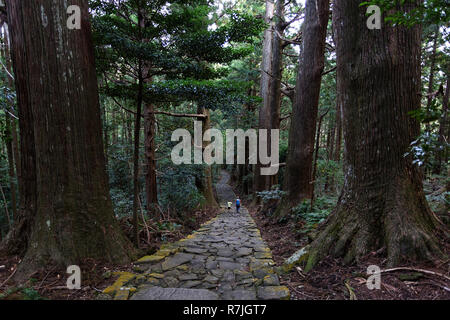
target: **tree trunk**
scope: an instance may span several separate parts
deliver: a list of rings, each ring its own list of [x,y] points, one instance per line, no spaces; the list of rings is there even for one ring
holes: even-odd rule
[[[302,44],[301,48],[298,77],[296,85],[289,137],[289,145],[286,170],[284,179],[285,183],[284,191],[288,193],[282,200],[275,213],[280,217],[287,214],[291,208],[299,203],[304,199],[311,197],[312,189],[311,179],[314,147],[320,88],[324,62],[325,39],[329,17],[329,0],[307,0]]]
[[[155,125],[154,104],[145,104],[144,118],[145,142],[146,175],[145,177],[146,185],[146,200],[147,214],[150,216],[153,212],[153,216],[156,212],[154,206],[158,204],[157,191],[156,161],[155,152]]]
[[[105,163],[106,167],[108,168],[108,160],[109,162],[108,155],[109,140],[108,123],[107,112],[106,108],[106,104],[104,104],[103,108],[102,106],[103,120],[103,141],[104,145]]]
[[[203,163],[204,169],[203,174],[203,178],[197,181],[197,186],[199,190],[203,195],[205,199],[205,203],[204,206],[208,208],[219,207],[214,195],[213,186],[213,180],[211,166]],[[210,111],[206,108],[198,106],[197,113],[206,115],[206,117],[200,118],[199,121],[202,121],[202,136],[203,138],[205,133],[210,127]],[[202,140],[202,155],[204,150],[209,143]]]
[[[274,70],[273,61],[273,43],[275,35],[275,20],[274,16],[275,12],[275,2],[272,0],[266,0],[265,22],[269,25],[264,34],[261,68],[260,93],[262,100],[262,104],[259,111],[259,129],[270,129],[272,124],[271,118],[272,114],[271,106],[272,100],[272,90],[271,85],[273,85]],[[259,192],[268,189],[270,177],[261,175],[260,171],[262,165],[257,162],[256,167],[254,180],[255,192]],[[255,197],[255,200],[258,201],[259,197]],[[269,137],[267,141],[271,141]]]
[[[310,209],[312,213],[313,209],[315,198],[315,186],[316,184],[315,179],[316,181],[317,164],[320,146],[320,136],[322,123],[324,118],[328,112],[327,110],[327,112],[320,116],[318,123],[316,139],[315,152],[313,164],[312,179],[311,180],[312,187],[311,194],[310,199],[311,197],[310,208]]]
[[[5,142],[7,150],[7,156],[9,167],[9,181],[10,185],[11,203],[12,212],[14,221],[18,218],[17,210],[16,191],[15,179],[14,160],[12,142],[12,137],[11,124],[14,120],[11,116],[6,116],[6,127]]]
[[[25,240],[29,236],[28,249],[16,275],[21,279],[36,267],[53,261],[61,265],[77,264],[87,258],[91,258],[119,263],[129,262],[132,249],[130,244],[123,235],[114,217],[109,195],[101,133],[101,124],[96,75],[87,1],[76,0],[71,2],[82,9],[81,30],[69,30],[66,26],[66,7],[63,1],[44,0],[37,2],[26,2],[18,0],[7,1],[8,23],[11,29],[12,53],[19,110],[19,122],[21,135],[22,171],[24,181],[20,187],[21,207],[15,236]]]
[[[133,228],[133,232],[134,242],[135,246],[139,247],[139,238],[138,221],[139,199],[139,153],[141,124],[141,120],[143,97],[143,86],[142,67],[140,64],[139,68],[138,91],[137,104],[135,117],[134,136],[134,144],[133,167]]]
[[[358,261],[369,253],[385,248],[388,266],[397,265],[406,259],[431,260],[440,253],[435,233],[440,223],[430,210],[423,193],[420,173],[410,157],[404,157],[414,139],[419,133],[419,123],[408,114],[420,107],[420,27],[383,26],[381,30],[370,30],[364,27],[366,23],[365,7],[361,7],[359,0],[336,0],[333,13],[334,26],[336,34],[338,91],[342,94],[342,102],[345,149],[345,184],[337,206],[310,247],[306,270],[310,270],[315,264],[329,254],[335,257],[343,257],[345,262]],[[412,10],[416,5],[408,3],[399,10]]]

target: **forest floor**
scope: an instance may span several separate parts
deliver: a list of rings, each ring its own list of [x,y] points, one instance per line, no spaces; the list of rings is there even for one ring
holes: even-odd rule
[[[369,290],[366,285],[366,270],[368,265],[377,265],[384,269],[385,265],[383,257],[373,254],[358,265],[345,265],[338,259],[326,259],[311,272],[304,274],[301,269],[295,268],[288,274],[282,276],[280,282],[291,290],[291,299],[298,300],[356,299],[361,300],[384,299],[388,300],[407,299],[450,300],[450,282],[443,276],[450,277],[450,261],[444,261],[437,266],[409,263],[407,267],[432,271],[437,274],[430,274],[414,271],[396,271],[382,274],[381,290]],[[13,283],[12,277],[20,260],[17,256],[5,256],[0,254],[0,300],[37,299],[84,300],[96,299],[98,294],[115,281],[114,271],[133,271],[133,264],[123,266],[113,265],[91,260],[85,261],[80,265],[82,272],[82,290],[67,290],[66,285],[67,275],[64,270],[53,265],[38,271],[24,284]],[[244,203],[261,231],[262,238],[271,249],[274,261],[278,267],[295,252],[308,243],[307,237],[298,230],[302,228],[300,223],[288,220],[281,223],[262,213],[258,207],[253,207],[243,199]],[[162,244],[174,242],[199,229],[201,224],[216,216],[220,209],[194,212],[195,217],[190,224],[172,232],[165,230],[151,233],[152,238],[148,245],[145,229],[142,233],[142,254],[153,254]],[[437,179],[430,179],[424,184],[428,199],[433,210],[444,219],[448,216],[448,209],[442,207],[442,183]],[[129,224],[122,220],[123,231],[128,232]],[[445,251],[450,253],[450,247],[446,246]]]
[[[382,270],[386,269],[385,258],[374,253],[357,265],[345,265],[342,260],[328,258],[310,272],[305,274],[299,266],[281,277],[281,284],[287,286],[291,292],[291,299],[302,300],[338,300],[347,299],[370,300],[376,299],[389,300],[450,300],[450,260],[443,261],[437,265],[410,263],[403,266],[412,268],[428,270],[437,274],[428,274],[418,271],[404,270],[382,273],[380,290],[368,290],[366,283],[368,265],[378,265]],[[293,220],[288,220],[281,223],[262,212],[261,207],[255,207],[248,203],[247,208],[261,231],[262,237],[271,249],[275,263],[279,266],[294,253],[310,242],[307,237],[298,230],[303,227]],[[433,202],[442,189],[442,183],[437,179],[431,179],[424,184],[429,199],[430,205],[435,211],[440,210],[437,214],[443,219],[448,216],[448,210],[442,209],[439,201]],[[442,251],[450,253],[450,245],[447,240]]]

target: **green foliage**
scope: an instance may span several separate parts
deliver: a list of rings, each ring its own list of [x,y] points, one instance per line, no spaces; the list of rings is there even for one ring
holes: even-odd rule
[[[394,25],[400,25],[411,26],[417,24],[433,24],[446,25],[450,20],[450,7],[447,0],[426,0],[416,6],[417,2],[416,0],[372,0],[362,2],[360,6],[378,5],[386,14],[385,21],[389,22]],[[413,9],[411,5],[415,5]]]
[[[427,200],[430,205],[430,208],[435,212],[444,210],[441,208],[444,208],[448,211],[450,207],[450,192],[446,191],[448,192],[444,192],[436,194],[431,194],[426,196]]]
[[[263,21],[246,14],[230,11],[225,12],[227,23],[217,26],[210,17],[214,9],[208,1],[180,1],[173,0],[169,2],[136,1],[128,0],[116,5],[104,0],[95,0],[90,4],[94,11],[93,28],[97,51],[98,71],[103,73],[109,70],[113,71],[122,78],[119,85],[104,91],[108,94],[134,100],[137,98],[137,71],[144,64],[148,66],[148,79],[152,79],[151,84],[147,87],[145,99],[152,102],[183,101],[196,101],[206,107],[223,105],[233,100],[233,91],[241,92],[246,85],[223,81],[215,82],[207,81],[221,78],[229,72],[226,64],[250,54],[253,50],[251,45],[264,27]],[[141,27],[137,24],[135,12],[142,12],[145,20]]]
[[[421,123],[428,125],[429,130],[423,130],[416,139],[410,143],[410,150],[404,154],[404,157],[412,156],[412,162],[420,167],[423,167],[427,169],[431,169],[435,163],[436,159],[432,156],[439,150],[444,153],[450,149],[450,143],[445,140],[439,142],[439,136],[438,132],[439,128],[439,123],[436,121],[443,118],[442,109],[440,109],[436,99],[434,99],[429,109],[423,108],[409,112],[410,116],[414,118]]]
[[[295,222],[301,220],[305,223],[303,227],[299,232],[303,234],[306,234],[310,232],[314,229],[322,222],[327,218],[336,203],[336,199],[328,197],[321,197],[317,198],[314,204],[313,210],[311,210],[311,204],[309,200],[305,200],[295,207],[291,209],[291,216]]]
[[[163,163],[165,170],[159,181],[160,199],[161,207],[166,211],[178,212],[179,215],[185,218],[185,214],[198,206],[204,202],[204,198],[197,188],[196,183],[196,179],[203,179],[203,173],[202,166],[176,166]]]
[[[256,192],[258,197],[260,197],[264,203],[266,203],[272,200],[279,200],[283,197],[282,196],[286,195],[286,192],[280,190],[280,186],[279,185],[275,185],[273,186],[272,186],[271,190],[267,190],[259,192]]]
[[[235,104],[253,101],[252,97],[248,97],[245,92],[249,85],[247,82],[241,82],[225,80],[168,80],[158,82],[145,86],[144,100],[156,103],[163,103],[169,101],[173,103],[181,103],[185,101],[194,101],[211,110],[227,107],[230,108]],[[137,85],[129,85],[113,84],[102,91],[112,97],[125,98],[132,100],[136,99],[136,95]]]
[[[21,299],[24,300],[47,300],[47,299],[41,296],[36,290],[31,287],[13,287],[15,288],[10,288],[0,295],[0,300],[5,299],[6,299],[13,294],[21,293]]]

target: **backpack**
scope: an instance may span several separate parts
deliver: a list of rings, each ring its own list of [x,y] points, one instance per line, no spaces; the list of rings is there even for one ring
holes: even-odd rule
[[[236,201],[236,205],[239,206],[240,206],[240,201],[238,198]]]

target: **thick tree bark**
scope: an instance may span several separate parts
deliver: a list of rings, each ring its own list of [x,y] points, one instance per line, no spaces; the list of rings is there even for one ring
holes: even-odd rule
[[[345,262],[358,261],[369,253],[385,248],[388,266],[396,265],[407,259],[431,260],[440,253],[435,233],[440,223],[430,210],[423,193],[420,173],[410,157],[404,157],[412,141],[419,133],[419,123],[408,114],[420,107],[420,30],[418,26],[412,28],[383,26],[381,30],[370,30],[366,27],[366,8],[360,7],[358,0],[336,0],[333,13],[334,26],[336,34],[338,90],[342,95],[343,122],[345,146],[345,184],[337,206],[320,233],[310,247],[306,270],[310,270],[315,264],[329,254],[336,257],[343,257]],[[400,10],[410,10],[416,5],[408,3]]]
[[[87,1],[75,0],[71,3],[80,6],[82,14],[80,30],[69,30],[66,26],[67,19],[65,2],[48,0],[26,2],[18,0],[7,1],[8,17],[12,42],[12,53],[19,110],[19,121],[21,136],[22,169],[23,181],[20,187],[21,205],[14,236],[21,240],[29,239],[26,254],[16,274],[20,279],[38,266],[53,262],[63,265],[77,264],[87,257],[119,263],[127,263],[133,251],[131,245],[122,234],[114,217],[109,194],[102,140],[99,101]]]
[[[289,133],[289,145],[286,170],[284,179],[285,183],[284,189],[287,193],[278,207],[276,214],[282,216],[288,213],[291,208],[299,203],[304,199],[312,197],[312,182],[311,184],[314,145],[322,73],[324,68],[324,56],[326,32],[329,19],[329,0],[307,0],[303,36],[301,48],[299,69],[295,92],[291,125]]]

